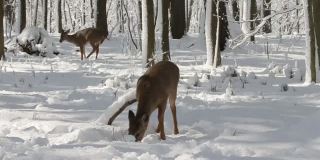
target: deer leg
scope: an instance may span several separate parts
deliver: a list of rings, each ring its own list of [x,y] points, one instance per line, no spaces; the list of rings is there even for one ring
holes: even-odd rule
[[[159,118],[160,120],[159,116],[161,113],[160,107],[158,107],[158,118],[159,122],[156,130],[156,133],[160,133],[160,121]]]
[[[88,59],[97,49],[97,45],[93,44],[95,43],[90,43],[92,47],[92,51],[90,53],[87,57]]]
[[[96,60],[98,58],[99,50],[99,45],[97,45],[96,54]]]
[[[160,139],[165,140],[166,138],[164,130],[164,115],[166,107],[166,100],[165,102],[159,105],[158,110],[158,119],[159,123],[158,126],[160,133]]]
[[[165,109],[164,107],[160,107],[159,109],[158,118],[159,122],[158,126],[160,131],[160,139],[165,140],[166,140],[166,136],[164,132],[164,113]]]
[[[80,48],[81,60],[83,60],[84,50],[84,49],[81,45]]]
[[[175,103],[176,99],[176,90],[173,95],[170,95],[169,100],[170,106],[172,113],[173,120],[174,124],[174,134],[179,134],[179,131],[177,122],[176,111],[176,107]]]

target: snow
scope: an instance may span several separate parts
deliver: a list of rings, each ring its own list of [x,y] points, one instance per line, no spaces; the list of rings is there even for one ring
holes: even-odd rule
[[[127,93],[123,95],[114,102],[113,103],[113,104],[108,107],[104,114],[101,115],[96,122],[99,123],[106,124],[113,114],[122,106],[128,101],[136,99],[136,90],[134,89],[130,89],[132,90],[127,91]]]
[[[24,44],[31,43],[32,49],[32,51],[39,51],[41,56],[55,57],[55,55],[53,54],[57,53],[57,49],[52,39],[49,35],[47,31],[45,29],[36,27],[26,27],[16,38],[17,43],[22,44]],[[8,46],[17,46],[17,45],[14,40],[13,43],[15,44],[11,44]]]
[[[172,61],[180,67],[180,79],[176,104],[180,134],[174,135],[172,130],[173,126],[171,113],[169,107],[165,115],[165,130],[167,138],[165,141],[159,140],[159,134],[154,132],[157,125],[157,110],[152,114],[146,134],[142,142],[134,142],[134,137],[127,135],[128,119],[126,110],[116,118],[112,126],[105,125],[106,119],[120,106],[126,101],[135,97],[135,88],[137,80],[145,71],[141,56],[134,56],[122,53],[120,39],[115,36],[110,40],[106,40],[101,47],[101,56],[98,60],[88,59],[80,62],[79,53],[75,51],[77,47],[64,43],[58,44],[58,35],[51,35],[58,50],[61,54],[54,58],[38,57],[26,57],[7,53],[8,61],[0,65],[0,159],[30,160],[87,159],[139,160],[160,159],[173,159],[177,160],[188,159],[259,160],[276,160],[299,159],[318,160],[320,155],[320,131],[318,125],[320,115],[319,84],[304,85],[300,78],[288,79],[282,70],[291,66],[295,78],[298,73],[302,76],[305,69],[295,64],[304,64],[304,38],[292,41],[292,37],[284,35],[281,43],[273,37],[268,37],[269,44],[279,47],[270,47],[270,61],[263,52],[264,37],[257,36],[255,45],[250,45],[234,50],[227,49],[223,54],[223,67],[210,70],[204,65],[206,61],[206,52],[197,35],[189,35],[180,40],[171,40]],[[280,72],[269,72],[276,66],[282,66]],[[281,88],[285,83],[290,88],[285,92],[281,92]],[[288,47],[292,47],[286,59],[284,55]],[[128,109],[136,110],[136,104],[132,104]],[[196,79],[200,85],[194,85]],[[195,45],[189,47],[191,43]]]

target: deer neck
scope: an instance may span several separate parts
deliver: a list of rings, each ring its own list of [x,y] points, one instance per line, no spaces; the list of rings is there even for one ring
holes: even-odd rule
[[[146,114],[146,115],[150,116],[148,115],[152,115],[151,114],[155,108],[154,104],[155,105],[156,104],[151,103],[151,101],[149,99],[143,98],[144,99],[140,98],[140,102],[138,99],[137,113],[136,114],[137,117],[141,117]]]

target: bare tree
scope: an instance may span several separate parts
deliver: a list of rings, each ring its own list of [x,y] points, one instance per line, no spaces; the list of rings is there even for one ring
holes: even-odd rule
[[[1,59],[5,59],[4,43],[4,35],[3,24],[3,20],[2,22],[4,15],[4,7],[3,0],[1,0],[0,3],[0,20],[1,18],[0,25],[0,61]]]
[[[47,21],[48,15],[48,0],[43,0],[43,21],[44,27],[47,31],[48,29],[48,25]]]
[[[162,13],[162,32],[162,48],[163,60],[166,61],[170,59],[170,55],[169,38],[169,23],[168,14],[169,4],[169,0],[162,0],[161,3],[162,3],[161,7]]]
[[[306,58],[305,64],[306,62],[306,70],[305,81],[308,83],[316,82],[317,78],[316,61],[316,53],[320,51],[317,50],[316,37],[317,34],[316,31],[320,31],[315,27],[320,27],[315,25],[318,17],[314,17],[319,13],[316,13],[318,7],[320,7],[320,6],[315,6],[315,1],[319,1],[317,0],[304,0],[305,20],[305,24],[307,29],[306,32],[306,43],[307,47]]]
[[[268,16],[271,15],[271,0],[263,0],[262,3],[261,15],[263,15],[260,17],[264,17],[263,18]],[[266,33],[270,33],[272,32],[271,25],[271,19],[270,17],[267,21],[267,23],[263,26],[262,30],[264,30],[262,31]]]
[[[107,17],[106,10],[106,6],[107,0],[97,0],[97,15],[96,24],[96,28],[100,30],[106,31],[108,30]]]
[[[26,26],[26,0],[20,0],[20,34]]]
[[[171,0],[170,15],[171,15],[170,22],[172,38],[174,39],[178,39],[182,38],[182,37],[185,33],[186,24],[185,17],[186,19],[185,12],[185,1],[183,0]]]
[[[37,26],[37,22],[38,12],[38,8],[39,0],[35,0],[35,5],[34,12],[33,16],[34,14],[33,21],[33,26]]]
[[[154,55],[155,41],[155,32],[154,27],[155,29],[154,22],[154,7],[153,0],[141,0],[142,4],[142,49],[143,63],[145,64],[149,64],[150,60],[151,62]]]
[[[212,66],[214,65],[215,51],[217,51],[216,48],[217,47],[216,44],[217,34],[216,36],[217,30],[217,22],[218,20],[216,14],[216,4],[217,0],[207,0],[206,3],[206,14],[205,27],[206,43],[207,55],[207,59],[206,63],[208,66]]]
[[[257,7],[256,0],[251,0],[250,11],[250,21],[251,19],[250,25],[250,29],[251,31],[255,30],[256,21],[257,15]],[[253,34],[250,38],[250,41],[254,42],[255,41],[255,37]]]
[[[62,24],[62,0],[58,0],[57,5],[57,11],[58,25],[58,32],[61,33],[62,33],[63,29]]]
[[[232,7],[232,14],[235,21],[239,21],[240,17],[239,6],[238,5],[238,1],[237,0],[233,0],[231,1],[232,5],[231,3]]]
[[[11,39],[11,34],[13,25],[15,21],[15,6],[14,8],[15,1],[10,0],[6,0],[5,2],[4,0],[4,14],[6,22],[5,21],[6,25],[5,23],[6,30],[5,28],[6,33],[5,33],[7,37],[10,37]]]
[[[193,11],[192,7],[194,3],[194,0],[186,0],[186,15],[187,13],[186,18],[186,32],[188,32],[190,28],[191,18]]]

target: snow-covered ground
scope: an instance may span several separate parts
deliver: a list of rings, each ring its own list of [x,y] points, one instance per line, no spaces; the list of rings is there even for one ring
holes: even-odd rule
[[[56,36],[57,47],[62,54],[55,58],[25,57],[8,55],[8,62],[1,64],[0,83],[0,159],[47,160],[75,159],[79,160],[100,159],[151,160],[163,159],[190,160],[194,159],[243,160],[300,160],[304,159],[317,160],[320,156],[320,129],[318,124],[320,120],[320,85],[305,85],[296,77],[292,79],[285,78],[282,68],[288,63],[293,69],[294,75],[298,75],[296,65],[300,71],[304,71],[304,39],[298,36],[294,38],[285,37],[280,41],[269,37],[270,61],[264,52],[266,43],[264,38],[258,38],[258,43],[248,45],[235,50],[228,50],[222,54],[224,66],[228,65],[235,67],[238,72],[242,72],[241,77],[229,78],[227,72],[223,72],[223,67],[216,70],[211,70],[204,66],[206,57],[203,42],[194,36],[188,36],[181,40],[171,41],[172,57],[173,61],[178,64],[181,74],[176,104],[180,135],[173,135],[171,111],[167,111],[165,117],[165,129],[168,140],[160,141],[155,129],[157,124],[156,111],[152,116],[147,133],[141,143],[133,142],[127,137],[128,119],[127,109],[114,121],[113,126],[102,125],[96,121],[107,111],[109,106],[124,94],[135,88],[137,78],[142,75],[145,70],[141,64],[141,57],[133,54],[125,54],[121,38],[113,38],[104,42],[100,49],[99,59],[80,61],[80,55],[72,44],[67,43],[59,44]],[[130,109],[136,110],[136,105],[131,105]]]

